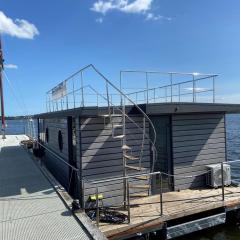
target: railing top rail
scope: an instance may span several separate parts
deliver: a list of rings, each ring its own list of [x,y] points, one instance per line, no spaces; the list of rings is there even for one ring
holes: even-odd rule
[[[150,88],[138,91],[127,93],[125,94],[130,95],[132,95],[137,93],[141,93],[149,91],[152,91],[157,89],[168,88],[168,87],[182,85],[187,83],[191,83],[194,81],[192,80],[186,80],[188,81],[183,81],[178,83],[168,84],[166,85],[153,88]],[[204,77],[202,78],[198,78],[194,79],[195,82],[206,79],[210,78],[208,77]]]
[[[54,88],[60,84],[65,82],[71,79],[75,76],[87,69],[91,67],[92,66],[94,65],[90,64],[86,66],[74,73],[64,80],[57,85],[56,85],[48,91],[47,90],[46,94],[52,93],[51,92]]]
[[[149,71],[145,70],[147,71],[141,70],[121,70],[120,73],[145,73],[154,74],[171,75],[182,75],[199,76],[216,77],[220,75],[218,74],[210,74],[200,73],[192,72],[194,73],[184,72],[170,72],[154,71],[149,70],[151,71]]]

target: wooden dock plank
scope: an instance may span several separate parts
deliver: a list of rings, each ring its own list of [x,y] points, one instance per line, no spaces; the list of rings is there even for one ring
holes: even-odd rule
[[[222,190],[220,189],[185,190],[178,192],[169,192],[163,194],[163,215],[160,214],[160,196],[156,195],[137,199],[131,201],[131,224],[111,224],[101,223],[100,226],[101,231],[110,239],[118,239],[135,234],[139,232],[148,232],[161,229],[165,221],[171,220],[207,211],[223,207],[232,208],[240,205],[240,187],[225,187],[225,202],[222,201]]]

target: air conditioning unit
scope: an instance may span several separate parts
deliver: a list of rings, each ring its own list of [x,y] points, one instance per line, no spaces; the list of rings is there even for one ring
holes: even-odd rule
[[[222,186],[222,175],[221,164],[211,164],[213,165],[208,165],[206,166],[208,171],[207,176],[207,185],[211,186],[212,187],[216,188],[220,186]],[[227,186],[231,185],[231,169],[229,164],[223,164],[223,173],[224,185]]]

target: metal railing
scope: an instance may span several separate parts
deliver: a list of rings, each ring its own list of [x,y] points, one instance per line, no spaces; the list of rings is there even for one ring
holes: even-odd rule
[[[181,174],[173,175],[166,173],[158,171],[157,172],[137,174],[124,177],[118,177],[96,180],[80,179],[79,173],[79,169],[73,166],[67,162],[63,158],[47,147],[42,143],[37,141],[37,143],[52,155],[59,161],[60,161],[72,170],[77,176],[78,181],[83,181],[82,185],[84,188],[85,183],[88,183],[94,186],[93,189],[95,188],[96,202],[96,223],[99,227],[100,219],[100,206],[98,197],[100,192],[98,185],[102,185],[104,183],[111,183],[115,181],[124,180],[124,178],[127,182],[127,212],[128,222],[131,223],[131,209],[130,196],[131,194],[129,190],[129,180],[137,177],[144,176],[155,176],[159,175],[160,179],[159,186],[159,193],[153,195],[159,195],[159,217],[164,216],[164,212],[163,191],[163,176],[166,175],[177,178],[194,178],[201,175],[206,175],[210,171],[207,171],[198,175],[185,175]],[[239,159],[220,163],[221,167],[221,182],[222,180],[221,188],[221,197],[219,201],[225,202],[226,198],[225,186],[224,177],[224,164],[230,165],[236,163],[240,163]],[[81,202],[84,196],[79,196],[79,201]],[[209,195],[201,198],[206,199],[212,196]],[[69,187],[71,183],[71,179],[70,178],[68,185]],[[85,210],[84,203],[82,205],[83,210]],[[227,195],[235,194],[234,193],[227,193]],[[219,195],[213,195],[214,197],[218,197]],[[83,189],[82,194],[84,194],[84,189]],[[69,191],[69,188],[65,190]]]
[[[106,101],[100,101],[98,94],[86,91],[83,86],[90,85],[94,85],[95,89],[103,96],[110,98],[112,103],[120,106],[122,102],[122,95],[124,95],[127,101],[124,103],[131,105],[147,103],[172,102],[211,102],[215,103],[216,89],[215,85],[217,74],[184,73],[176,72],[144,71],[140,71],[126,70],[120,71],[120,89],[116,88],[107,78],[96,69],[94,65],[90,64],[69,77],[53,88],[46,93],[46,106],[47,112],[51,112],[90,106],[102,107],[107,106]],[[136,90],[130,93],[128,86],[132,83],[136,85],[136,81],[138,86],[142,86],[141,90]],[[124,85],[126,79],[126,75],[140,74],[140,76],[128,79],[126,88]],[[105,89],[100,87],[98,91],[96,87],[100,84],[103,79],[105,82]],[[86,72],[91,69],[97,74],[97,76],[89,75]],[[62,90],[59,95],[54,97],[54,93],[57,92],[56,89]],[[138,87],[134,85],[133,89],[138,89]],[[113,91],[107,86],[111,85]],[[90,79],[87,85],[86,80]],[[167,82],[167,84],[163,84],[163,82]],[[201,96],[206,93],[208,95]],[[101,79],[98,79],[99,75]]]
[[[140,104],[147,103],[172,102],[198,102],[198,96],[203,93],[210,93],[210,95],[204,97],[205,99],[199,101],[204,101],[211,102],[215,103],[215,97],[216,93],[215,86],[215,80],[218,75],[216,74],[185,73],[177,72],[166,72],[152,71],[124,70],[120,72],[120,89],[128,95],[131,99]],[[142,84],[138,80],[139,77],[144,82],[142,89],[138,91],[129,92],[127,87],[124,87],[124,75],[129,77],[129,73],[130,75],[137,74],[138,77],[132,78],[133,82],[137,80],[137,84]],[[151,80],[151,75],[157,76],[157,80],[155,79]],[[167,79],[168,84],[162,84],[161,82],[162,80],[166,81]],[[131,78],[130,77],[127,82],[128,85]],[[190,80],[186,80],[185,78],[191,78]],[[152,84],[156,87],[151,87]]]
[[[127,194],[128,192],[127,201],[127,210],[128,222],[131,223],[131,207],[130,198],[131,194],[129,190],[129,180],[135,178],[135,177],[146,176],[155,176],[159,175],[160,179],[160,183],[159,194],[160,199],[159,204],[159,210],[160,208],[159,215],[160,217],[164,215],[163,191],[163,176],[165,175],[177,178],[194,178],[202,175],[206,175],[212,170],[206,170],[206,172],[196,175],[185,175],[181,174],[173,175],[166,173],[158,171],[159,172],[155,172],[143,174],[132,175],[124,177],[110,178],[108,178],[96,181],[90,181],[85,179],[84,181],[93,184],[95,187],[95,193],[97,197],[99,193],[99,189],[98,184],[109,183],[113,182],[114,181],[122,180],[126,179],[127,183]],[[221,192],[221,200],[218,201],[226,202],[225,201],[225,195],[226,197],[225,189],[224,168],[224,164],[240,163],[240,160],[235,160],[231,161],[226,161],[218,164],[221,166],[221,188],[220,186]],[[98,200],[99,202],[98,196],[96,199],[96,222],[97,226],[99,226],[100,220],[99,213],[100,215],[99,205]],[[208,196],[202,198],[206,198],[205,199],[210,197],[212,196]],[[218,195],[214,195],[215,198]],[[156,195],[158,194],[153,194]]]

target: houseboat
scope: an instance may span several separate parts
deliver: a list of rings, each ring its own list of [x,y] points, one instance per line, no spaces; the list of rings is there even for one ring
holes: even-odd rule
[[[145,234],[156,235],[160,234],[163,238],[168,239],[225,222],[228,210],[238,209],[240,205],[240,198],[238,185],[232,186],[231,175],[231,162],[227,163],[226,136],[226,113],[240,113],[240,105],[218,103],[215,89],[217,74],[188,73],[121,70],[119,81],[111,81],[93,66],[89,65],[80,70],[46,93],[46,112],[33,116],[37,119],[38,127],[38,140],[40,147],[44,149],[44,156],[41,160],[52,174],[78,203],[81,209],[88,210],[95,204],[96,208],[113,208],[126,213],[128,219],[128,223],[116,224],[101,223],[98,209],[96,218],[97,224],[109,239],[124,239]],[[196,222],[200,227],[196,229]],[[229,192],[234,194],[230,197]]]

